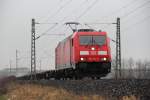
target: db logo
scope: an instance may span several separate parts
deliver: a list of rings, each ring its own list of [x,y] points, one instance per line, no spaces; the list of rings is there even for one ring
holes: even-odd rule
[[[91,51],[90,54],[92,55],[96,55],[96,51]]]

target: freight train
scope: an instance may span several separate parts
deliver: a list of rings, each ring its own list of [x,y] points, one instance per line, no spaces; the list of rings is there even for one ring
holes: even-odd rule
[[[111,70],[111,58],[110,41],[109,37],[108,37],[106,32],[100,31],[96,31],[92,29],[79,29],[75,31],[74,31],[72,35],[69,36],[62,41],[60,41],[55,49],[55,70],[50,70],[45,72],[37,73],[32,76],[32,73],[31,75],[27,75],[20,77],[19,78],[19,79],[28,80],[33,78],[38,80],[43,79],[59,79],[57,80],[64,79],[81,79],[87,77],[89,77],[93,79],[97,78],[98,79],[107,75]]]
[[[110,41],[109,37],[108,37],[106,32],[100,31],[96,31],[92,29],[79,29],[76,31],[71,35],[66,38],[62,41],[59,42],[55,50],[55,65],[58,79],[60,77],[70,77],[70,78],[74,77],[78,78],[89,77],[95,77],[99,78],[108,74],[111,70],[111,58]]]

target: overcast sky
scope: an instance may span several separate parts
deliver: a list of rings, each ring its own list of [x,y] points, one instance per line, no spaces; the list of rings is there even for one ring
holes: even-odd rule
[[[46,34],[66,34],[63,36],[55,35],[57,36],[50,35],[46,35],[40,38],[36,41],[37,57],[37,66],[39,69],[39,61],[42,60],[42,69],[50,69],[54,68],[55,60],[54,62],[55,53],[55,48],[58,42],[63,39],[67,36],[71,34],[71,30],[62,23],[73,21],[77,21],[81,23],[109,22],[115,22],[117,17],[121,17],[121,38],[122,58],[129,58],[131,57],[136,60],[140,59],[145,60],[145,59],[150,60],[150,27],[149,29],[150,23],[150,0],[0,0],[0,69],[4,68],[9,67],[9,62],[11,61],[13,67],[15,67],[15,53],[16,49],[20,52],[18,53],[19,59],[19,67],[26,67],[30,68],[30,63],[31,29],[31,19],[35,18],[36,22],[53,23],[57,22],[60,23]],[[116,29],[115,25],[94,25],[89,25],[97,30],[99,29],[108,32],[109,37],[115,39],[115,33]],[[36,25],[36,36],[38,36],[48,29],[50,27],[54,26],[50,24],[42,24],[40,25]],[[112,52],[112,56],[115,57],[115,44],[111,42]],[[86,27],[84,26],[78,26],[81,27]]]

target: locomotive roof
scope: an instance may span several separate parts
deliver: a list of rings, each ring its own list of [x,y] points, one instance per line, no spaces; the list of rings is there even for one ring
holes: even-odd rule
[[[92,29],[78,29],[78,32],[94,32],[96,30]]]
[[[58,43],[58,45],[63,43],[69,38],[73,38],[76,34],[84,32],[85,33],[86,32],[90,32],[99,33],[100,32],[105,35],[107,33],[105,32],[100,31],[96,31],[93,29],[77,29],[79,30],[75,32],[67,37],[63,40]]]

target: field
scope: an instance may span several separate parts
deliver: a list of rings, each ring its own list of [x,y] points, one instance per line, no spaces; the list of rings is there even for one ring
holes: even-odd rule
[[[0,96],[0,100],[7,100],[5,96]]]
[[[45,80],[29,81],[17,80],[13,77],[8,77],[0,80],[0,100],[149,100],[150,96],[150,80],[144,79],[123,79],[117,80],[111,79],[91,80]]]
[[[7,98],[9,100],[118,100],[116,99],[121,100],[139,100],[138,97],[134,96],[131,95],[131,96],[114,97],[105,96],[95,95],[97,94],[93,95],[78,95],[71,92],[65,90],[61,88],[58,88],[46,86],[31,84],[23,84],[25,85],[19,84],[14,84],[14,83],[9,86],[8,92],[5,96],[5,97],[2,98],[4,99],[0,99],[1,100],[5,100],[4,98]]]

